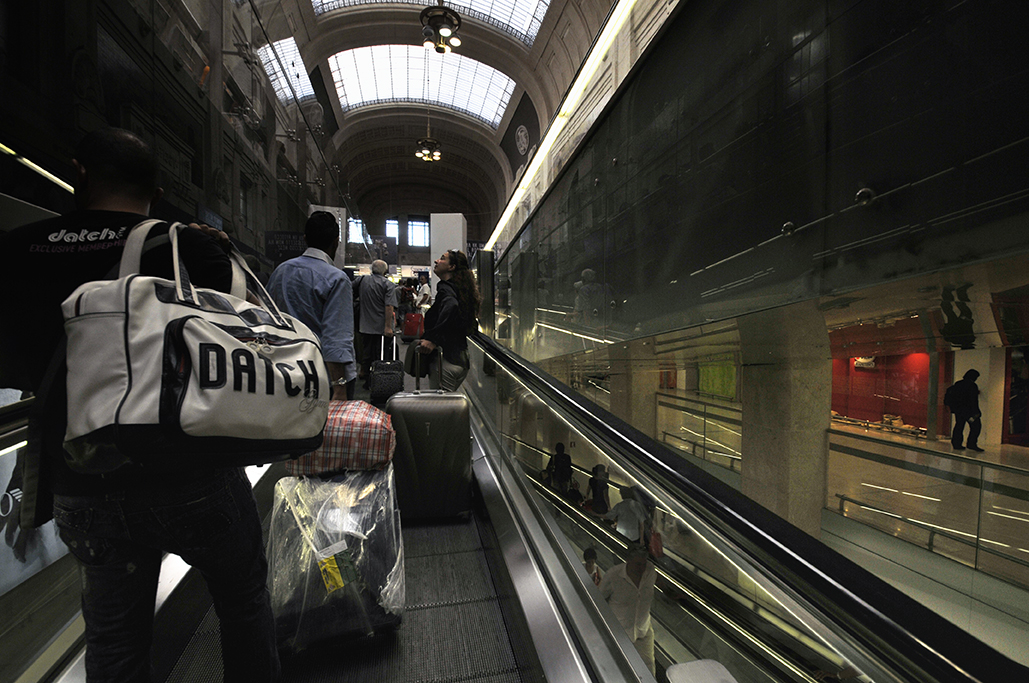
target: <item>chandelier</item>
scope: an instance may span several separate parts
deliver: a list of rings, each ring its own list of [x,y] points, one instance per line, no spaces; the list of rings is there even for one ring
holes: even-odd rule
[[[438,4],[434,6],[427,6],[421,11],[420,20],[423,26],[422,33],[424,40],[423,44],[425,48],[432,48],[439,54],[449,53],[452,49],[461,46],[461,41],[457,34],[461,24],[460,16],[452,9],[444,6],[443,0],[437,0]]]
[[[428,106],[429,98],[429,54],[427,49],[424,54],[424,67],[425,81],[423,87],[423,100],[427,103],[426,112],[426,136],[417,141],[417,148],[415,156],[426,162],[441,161],[441,156],[440,145],[439,141],[432,137],[430,125],[430,110]]]
[[[415,155],[426,162],[440,161],[441,157],[440,146],[438,141],[431,137],[428,137],[417,140],[418,150]]]

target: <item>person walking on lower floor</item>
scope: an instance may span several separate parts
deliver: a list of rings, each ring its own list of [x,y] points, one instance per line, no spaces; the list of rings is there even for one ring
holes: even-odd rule
[[[952,412],[955,421],[951,438],[952,447],[956,450],[968,449],[977,452],[984,452],[977,442],[982,429],[981,420],[981,413],[978,400],[979,394],[979,389],[975,382],[981,374],[977,370],[971,369],[964,374],[963,378],[947,389],[945,396],[944,403]],[[964,428],[968,424],[968,436],[963,446]]]

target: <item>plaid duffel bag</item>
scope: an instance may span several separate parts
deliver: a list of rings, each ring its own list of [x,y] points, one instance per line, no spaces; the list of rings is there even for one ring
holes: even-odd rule
[[[331,474],[344,471],[382,469],[391,461],[396,447],[396,436],[393,429],[390,415],[366,402],[355,400],[351,401],[331,401],[322,445],[316,450],[286,463],[287,472],[294,476]]]

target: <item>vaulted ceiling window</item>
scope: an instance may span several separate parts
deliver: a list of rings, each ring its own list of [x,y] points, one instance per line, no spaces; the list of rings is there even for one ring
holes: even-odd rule
[[[314,91],[294,38],[290,37],[259,48],[258,53],[265,71],[271,82],[278,99],[285,105],[294,102],[294,91],[298,101],[314,96]]]
[[[458,2],[448,0],[446,4],[455,10],[463,17],[471,17],[492,25],[510,34],[527,45],[532,46],[549,6],[550,0],[465,0]],[[382,4],[387,0],[311,0],[316,16],[347,7],[372,4]],[[423,0],[397,0],[389,4],[409,4],[421,6],[428,4]]]
[[[454,53],[441,55],[420,46],[400,45],[377,45],[340,52],[328,59],[343,111],[367,105],[401,102],[423,103],[453,109],[473,117],[496,129],[499,125],[514,89],[514,81],[503,73],[487,65]]]

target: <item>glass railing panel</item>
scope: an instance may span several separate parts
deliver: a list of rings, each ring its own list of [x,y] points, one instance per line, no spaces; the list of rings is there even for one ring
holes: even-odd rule
[[[984,572],[1020,586],[1029,587],[1029,473],[984,466],[982,494],[979,521],[979,542],[977,560],[977,568]],[[1029,602],[1021,601],[1022,618],[1029,621]]]
[[[573,561],[581,563],[584,549],[595,548],[602,571],[619,563],[631,541],[597,511],[612,508],[629,495],[645,502],[650,512],[651,529],[661,535],[663,551],[654,561],[659,575],[655,604],[652,609],[658,648],[665,664],[704,658],[718,659],[741,681],[802,680],[814,670],[841,670],[848,660],[840,649],[828,644],[824,630],[806,610],[771,586],[769,578],[674,495],[644,473],[605,446],[504,368],[486,361],[481,348],[472,345],[472,370],[464,387],[481,414],[497,416],[493,425],[506,448],[503,454],[536,492],[541,506],[550,515],[576,555]],[[573,462],[572,482],[566,487],[544,473],[555,443],[564,442]],[[482,372],[484,364],[491,368],[492,376]]]
[[[945,454],[913,446],[905,448],[891,442],[832,431],[828,467],[827,508],[845,516],[1024,589],[1029,587],[1029,482],[1029,472],[957,455]]]
[[[889,444],[855,439],[834,434],[829,455],[826,506],[856,520],[970,566],[975,567],[976,543],[982,467],[976,463],[941,458],[924,451],[908,450],[900,451]]]
[[[658,391],[655,396],[657,406],[658,440],[675,449],[737,472],[741,471],[742,455],[742,410],[738,407],[720,405],[709,398],[700,396],[679,395]]]

